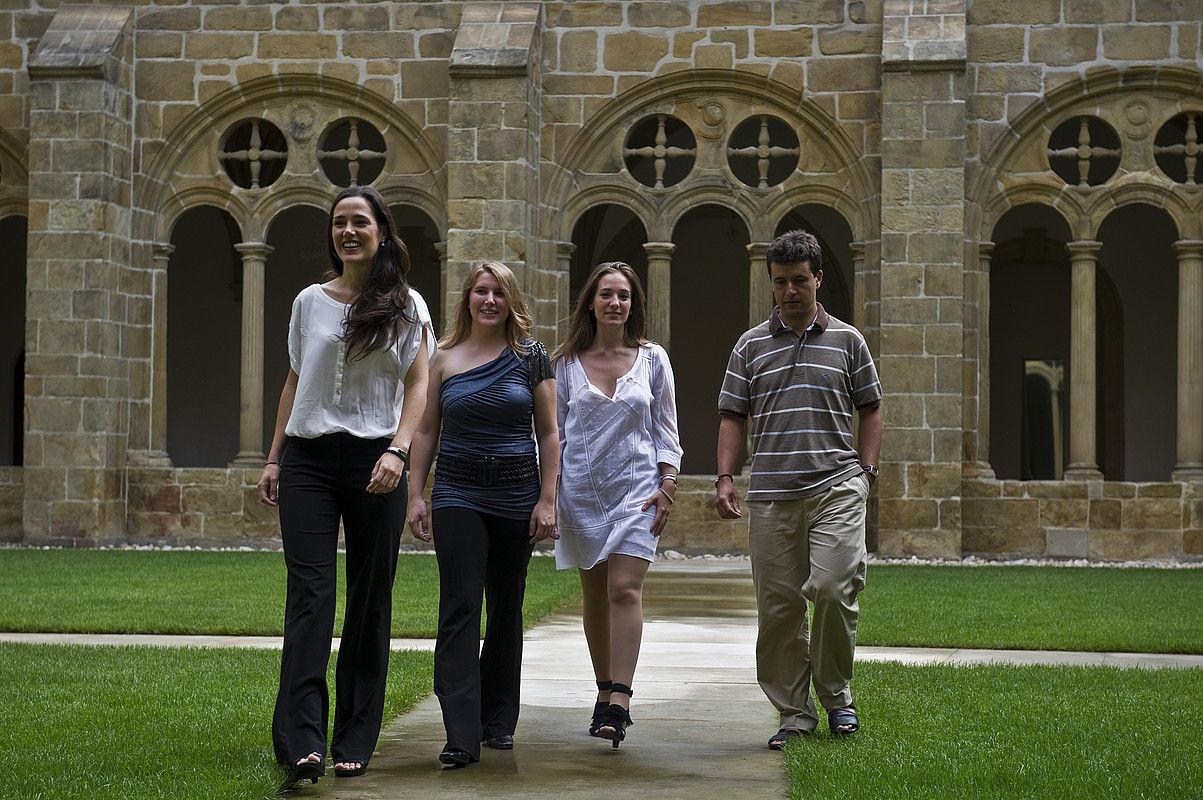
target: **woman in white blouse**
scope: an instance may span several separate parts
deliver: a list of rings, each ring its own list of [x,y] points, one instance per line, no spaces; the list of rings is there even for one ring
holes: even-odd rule
[[[644,339],[646,306],[640,280],[628,264],[608,261],[594,268],[578,298],[565,342],[555,353],[558,417],[561,445],[561,480],[557,518],[560,538],[556,548],[557,567],[579,569],[584,595],[584,628],[599,691],[589,732],[619,746],[631,721],[629,710],[642,633],[642,589],[647,569],[655,558],[656,542],[671,512],[682,454],[677,429],[673,373],[665,349]]]
[[[403,485],[409,445],[425,407],[429,359],[435,347],[427,305],[405,280],[411,262],[383,197],[371,187],[352,187],[339,192],[330,210],[330,281],[305,288],[293,302],[288,339],[290,370],[282,390],[272,444],[258,488],[261,502],[279,507],[283,547],[288,576],[280,686],[272,723],[276,760],[288,771],[290,784],[324,775],[329,702],[326,677],[335,613],[339,523],[343,525],[346,553],[346,606],[337,663],[335,713],[330,749],[336,777],[364,774],[380,733],[389,653],[392,590],[407,498]]]

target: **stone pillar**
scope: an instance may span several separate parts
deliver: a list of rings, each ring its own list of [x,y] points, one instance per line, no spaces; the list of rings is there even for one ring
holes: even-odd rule
[[[1070,462],[1063,476],[1071,480],[1102,480],[1102,474],[1097,465],[1097,380],[1096,283],[1097,255],[1102,246],[1099,241],[1081,240],[1067,244],[1072,266],[1070,376]]]
[[[989,461],[990,435],[990,387],[989,284],[993,242],[977,243],[978,266],[977,270],[965,269],[965,324],[964,394],[964,421],[963,476],[973,479],[994,479],[995,475]]]
[[[535,220],[539,199],[539,158],[538,135],[541,125],[539,83],[541,2],[465,2],[448,65],[449,85],[447,135],[448,145],[447,168],[448,214],[446,282],[457,290],[444,296],[444,315],[449,320],[458,299],[458,288],[474,261],[489,260],[502,262],[514,270],[527,295],[527,305],[535,324],[535,336],[546,341],[555,335],[555,301],[549,295],[554,286],[554,265],[539,265]]]
[[[1177,481],[1203,481],[1203,240],[1180,240],[1174,244],[1178,255],[1179,279],[1177,394],[1177,463],[1172,478]]]
[[[672,243],[660,242],[648,242],[643,245],[648,257],[648,285],[647,298],[648,304],[647,335],[649,339],[658,343],[671,353],[670,345],[671,295],[671,259],[676,246]]]
[[[167,271],[169,260],[176,247],[168,243],[154,243],[153,248],[153,268],[151,272],[152,310],[152,342],[150,430],[150,447],[141,458],[148,466],[172,466],[166,450],[167,409],[167,342],[166,337],[167,315]]]
[[[753,242],[745,246],[749,255],[749,310],[748,327],[750,328],[767,320],[774,306],[774,300],[766,261],[767,253],[771,243],[761,243]]]
[[[263,336],[265,291],[265,261],[274,249],[263,243],[238,243],[234,248],[241,254],[243,271],[242,296],[242,314],[239,451],[231,466],[237,468],[261,467],[265,459],[263,451]]]
[[[879,554],[957,557],[961,554],[962,389],[964,274],[964,215],[966,140],[965,2],[937,3],[929,15],[918,4],[886,3],[883,15],[882,68],[882,229],[880,281],[880,352],[877,359],[883,390],[884,431],[879,498]]]
[[[23,529],[25,543],[76,546],[125,542],[125,470],[129,439],[131,362],[148,358],[145,324],[131,325],[122,274],[131,261],[130,221],[133,171],[132,10],[107,5],[60,5],[29,60],[29,194],[27,292]]]
[[[575,300],[571,295],[571,262],[572,256],[576,249],[576,245],[571,242],[556,242],[556,300],[557,308],[556,317],[557,321],[556,342],[557,346],[565,341],[567,334],[568,324]]]

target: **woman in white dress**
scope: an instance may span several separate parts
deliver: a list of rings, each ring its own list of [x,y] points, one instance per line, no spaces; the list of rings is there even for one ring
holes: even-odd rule
[[[595,267],[577,301],[564,344],[556,351],[557,407],[561,448],[561,477],[557,517],[560,538],[556,548],[557,568],[578,568],[584,596],[584,629],[599,691],[589,732],[619,746],[631,721],[629,710],[642,633],[642,589],[647,569],[655,558],[656,542],[671,512],[682,454],[677,428],[673,373],[665,349],[644,339],[646,307],[641,283],[629,264],[608,261]]]

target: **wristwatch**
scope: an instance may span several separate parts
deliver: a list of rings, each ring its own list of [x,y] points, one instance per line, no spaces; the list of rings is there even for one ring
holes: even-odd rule
[[[391,453],[399,458],[404,464],[408,465],[408,455],[405,450],[399,447],[388,447],[384,452]]]
[[[870,484],[878,478],[880,471],[877,466],[866,464],[861,464],[860,466],[865,474],[869,476]]]

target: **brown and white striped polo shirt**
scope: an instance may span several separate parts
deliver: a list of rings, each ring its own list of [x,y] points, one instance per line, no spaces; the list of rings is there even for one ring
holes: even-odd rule
[[[865,340],[853,326],[829,316],[819,303],[816,318],[802,336],[781,321],[776,308],[770,319],[741,335],[730,357],[718,404],[719,412],[750,419],[753,453],[748,501],[804,498],[816,495],[860,472],[858,454],[853,442],[852,417],[856,409],[879,405],[882,397],[878,376]]]

